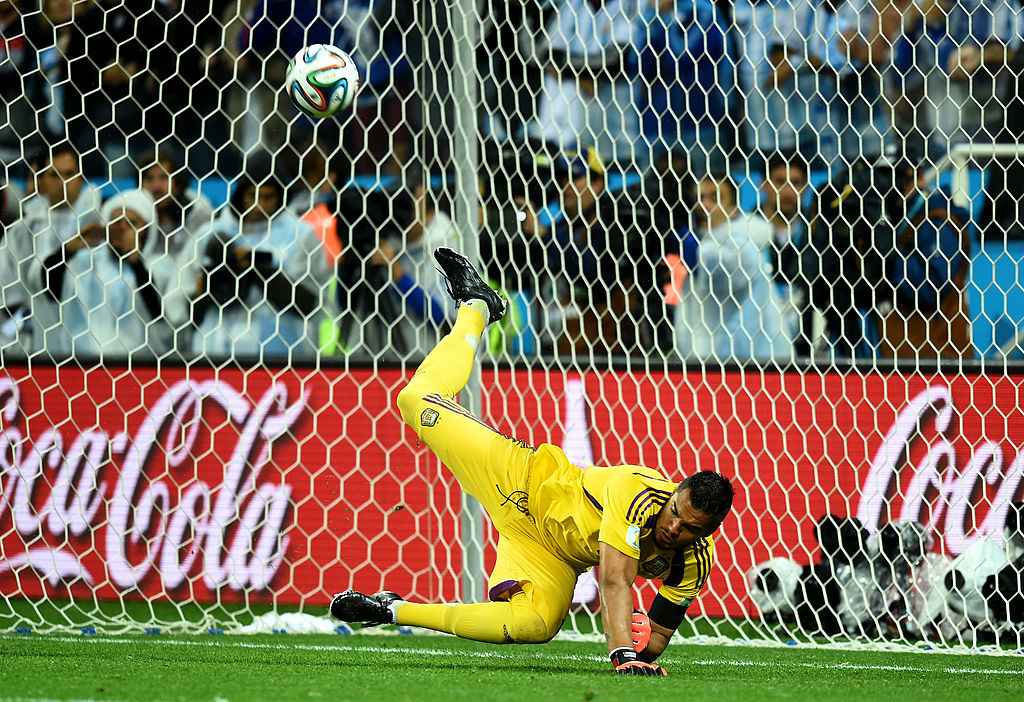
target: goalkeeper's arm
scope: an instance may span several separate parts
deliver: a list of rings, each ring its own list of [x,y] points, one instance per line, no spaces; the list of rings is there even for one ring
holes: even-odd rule
[[[656,660],[666,648],[673,634],[680,624],[685,614],[687,607],[681,604],[675,604],[659,594],[655,597],[647,616],[640,613],[634,615],[633,632],[634,645],[638,653],[639,660],[651,663]]]
[[[633,646],[632,630],[633,600],[632,586],[638,571],[638,560],[620,552],[603,541],[600,545],[600,578],[599,583],[602,601],[602,621],[613,667],[616,673],[647,676],[656,675],[663,676],[668,674],[661,667],[642,661]]]

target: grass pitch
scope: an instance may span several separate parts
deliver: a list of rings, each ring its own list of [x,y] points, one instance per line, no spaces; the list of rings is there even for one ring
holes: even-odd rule
[[[385,635],[131,636],[0,635],[0,700],[196,700],[226,702],[273,700],[340,700],[393,702],[397,700],[549,701],[584,700],[783,700],[801,702],[968,700],[1024,700],[1024,656],[953,655],[938,653],[847,651],[804,648],[767,648],[673,644],[662,660],[671,675],[665,679],[613,676],[601,644],[563,641],[532,647],[494,646],[448,638]]]

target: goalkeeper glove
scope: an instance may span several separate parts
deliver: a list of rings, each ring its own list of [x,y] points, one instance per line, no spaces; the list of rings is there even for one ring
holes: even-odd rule
[[[650,621],[648,615],[638,610],[634,610],[632,617],[632,636],[634,649],[639,653],[646,649],[651,637],[652,630]]]
[[[638,675],[645,676],[667,676],[665,669],[655,664],[639,661],[636,650],[626,647],[622,647],[611,651],[610,658],[616,674]]]

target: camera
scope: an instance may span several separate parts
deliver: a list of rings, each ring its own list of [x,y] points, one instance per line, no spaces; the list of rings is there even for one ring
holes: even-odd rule
[[[387,190],[367,190],[351,187],[338,192],[336,209],[339,233],[348,238],[342,241],[344,253],[338,268],[338,305],[343,312],[339,326],[341,339],[348,339],[353,325],[358,322],[362,330],[360,344],[372,353],[394,352],[400,356],[409,350],[410,344],[402,335],[396,322],[405,316],[401,301],[393,294],[390,283],[390,271],[386,265],[373,265],[370,259],[384,238],[400,238],[415,220],[417,206],[410,193],[403,188]]]
[[[239,253],[244,248],[237,245],[234,241],[215,234],[210,238],[205,247],[203,259],[203,269],[207,276],[208,284],[208,292],[214,303],[221,307],[244,302],[253,288],[260,282],[264,282],[276,273],[273,253],[268,251],[254,250],[249,252],[250,266],[244,266],[239,263],[241,257]]]

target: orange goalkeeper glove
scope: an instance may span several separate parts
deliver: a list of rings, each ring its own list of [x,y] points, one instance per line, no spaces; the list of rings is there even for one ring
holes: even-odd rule
[[[667,676],[667,670],[655,664],[639,661],[636,650],[626,647],[622,647],[611,651],[610,658],[616,674],[638,675],[645,676]]]
[[[634,610],[632,617],[632,636],[634,649],[639,653],[646,649],[650,640],[652,631],[650,621],[648,615],[638,610]]]

